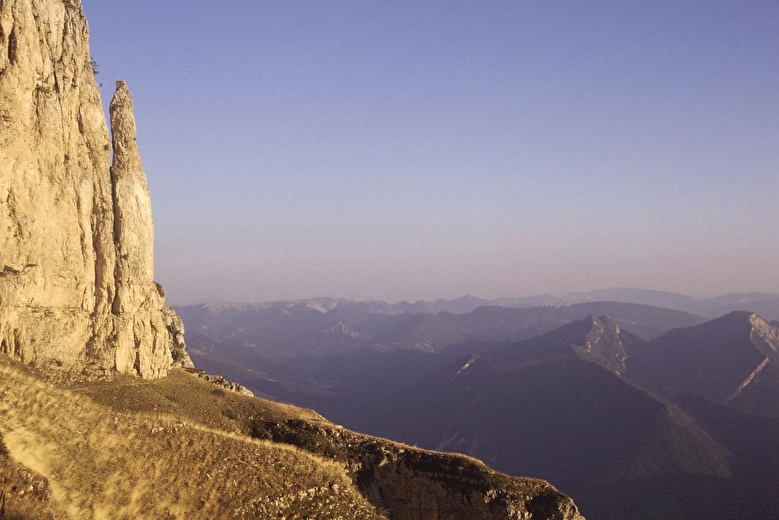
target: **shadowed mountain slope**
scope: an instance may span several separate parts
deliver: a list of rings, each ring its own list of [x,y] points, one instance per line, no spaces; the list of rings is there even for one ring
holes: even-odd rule
[[[631,377],[638,383],[670,396],[687,393],[703,396],[725,404],[730,404],[742,410],[772,415],[776,414],[779,395],[779,329],[753,313],[737,311],[695,327],[673,330],[647,343],[646,348],[639,349],[633,359]]]
[[[575,497],[583,512],[595,518],[690,518],[764,518],[761,512],[775,507],[779,501],[764,492],[772,477],[751,472],[755,456],[747,442],[712,434],[685,410],[634,385],[617,373],[631,374],[633,359],[648,343],[625,332],[607,318],[588,317],[527,341],[514,344],[480,344],[480,354],[463,357],[418,384],[357,410],[346,422],[352,426],[423,446],[472,454],[503,470],[554,479],[561,488]],[[771,431],[757,426],[753,436],[764,435]]]

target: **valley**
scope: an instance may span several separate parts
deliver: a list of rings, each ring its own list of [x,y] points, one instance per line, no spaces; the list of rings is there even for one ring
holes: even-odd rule
[[[577,500],[584,514],[601,519],[650,518],[765,518],[766,511],[776,511],[779,504],[770,489],[779,479],[779,473],[758,462],[760,450],[779,451],[776,360],[778,328],[750,311],[734,311],[711,321],[682,311],[632,303],[599,302],[520,308],[486,306],[458,314],[368,311],[364,304],[350,302],[314,309],[306,302],[280,303],[205,311],[205,306],[178,308],[185,322],[190,353],[199,365],[226,374],[268,397],[315,408],[327,417],[350,428],[428,448],[470,454],[509,474],[531,475],[553,481]],[[764,440],[759,448],[726,432],[737,431],[746,416],[753,436]],[[293,324],[297,340],[278,346],[274,339]]]

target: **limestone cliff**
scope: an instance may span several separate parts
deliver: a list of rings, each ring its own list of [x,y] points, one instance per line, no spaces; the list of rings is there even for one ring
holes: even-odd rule
[[[179,326],[164,308],[164,292],[153,280],[153,231],[150,198],[137,146],[131,96],[124,83],[120,81],[110,108],[112,140],[109,136],[88,47],[88,29],[79,0],[0,0],[0,352],[25,362],[62,367],[67,370],[112,369],[149,378],[163,377],[173,362],[172,347],[182,364],[189,362],[175,329]]]

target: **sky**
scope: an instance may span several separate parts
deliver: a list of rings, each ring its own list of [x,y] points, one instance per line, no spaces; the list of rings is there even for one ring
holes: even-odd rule
[[[152,197],[155,223],[155,273],[173,305],[211,300],[264,301],[325,296],[391,301],[448,298],[470,294],[486,298],[583,291],[622,286],[667,290],[699,296],[752,291],[779,292],[779,2],[771,0],[640,1],[329,1],[83,0],[105,106],[111,99],[115,79],[126,79],[134,97],[139,143]]]

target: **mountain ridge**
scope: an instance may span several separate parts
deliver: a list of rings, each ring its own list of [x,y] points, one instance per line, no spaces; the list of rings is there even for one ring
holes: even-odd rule
[[[481,306],[514,307],[563,306],[591,302],[606,301],[647,305],[686,312],[711,319],[735,310],[744,310],[756,312],[771,320],[779,320],[779,293],[754,292],[742,293],[733,292],[712,297],[700,298],[667,291],[626,287],[615,287],[591,291],[570,293],[560,296],[547,293],[523,297],[503,297],[488,299],[467,295],[452,299],[441,298],[434,301],[421,300],[411,303],[405,301],[390,303],[380,300],[354,300],[346,298],[317,297],[292,300],[278,300],[255,303],[222,301],[218,300],[189,304],[176,304],[175,308],[218,304],[225,308],[232,307],[291,305],[307,302],[329,302],[328,311],[339,305],[360,305],[367,309],[381,310],[386,313],[399,313],[403,312],[418,313],[425,312],[435,314],[442,312],[457,314],[470,312]]]

